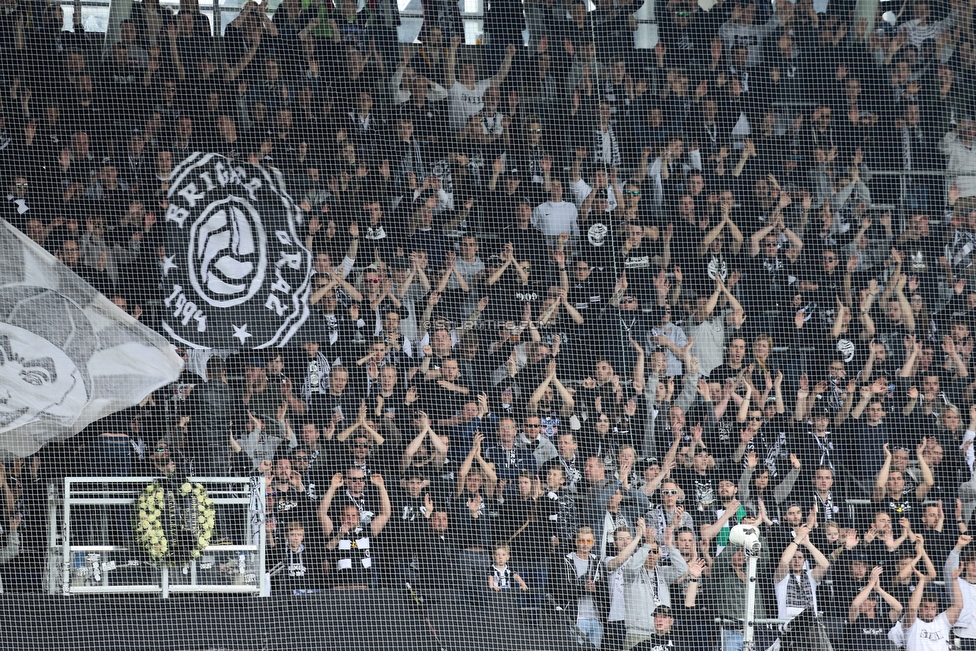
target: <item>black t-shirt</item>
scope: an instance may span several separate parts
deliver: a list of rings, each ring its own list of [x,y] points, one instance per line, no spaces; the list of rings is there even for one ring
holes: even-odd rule
[[[297,550],[292,550],[288,544],[279,544],[274,549],[269,551],[270,560],[269,567],[274,568],[280,566],[280,571],[274,572],[271,577],[272,591],[275,595],[294,593],[295,591],[318,590],[323,587],[322,562],[322,557],[310,543],[305,542],[301,544]],[[279,522],[279,527],[284,526]]]
[[[532,304],[533,316],[538,313],[537,305],[544,300],[546,293],[541,287],[536,287],[531,283],[523,284],[517,272],[510,266],[493,286],[489,287],[489,310],[495,319],[502,321],[520,321],[526,303]]]
[[[759,460],[760,465],[769,469],[771,480],[779,480],[792,469],[789,459],[790,452],[788,431],[791,419],[785,414],[777,414],[774,418],[763,423],[758,432],[746,446],[746,455],[751,451],[755,451]],[[743,464],[747,463],[744,455]]]
[[[345,586],[370,586],[374,573],[373,567],[374,541],[370,534],[369,528],[360,526],[349,532],[332,534],[339,537],[339,542],[336,548],[329,553],[331,563],[333,579],[336,585]]]
[[[271,484],[275,491],[275,504],[274,513],[281,527],[291,521],[301,521],[305,527],[306,532],[312,532],[318,530],[318,524],[316,516],[316,506],[306,492],[300,492],[292,486],[286,491],[281,491],[279,482],[275,481]]]
[[[612,268],[619,248],[618,235],[615,228],[613,213],[591,211],[586,221],[579,224],[580,235],[579,252],[583,258],[589,261],[591,265],[607,268]]]
[[[708,515],[719,503],[718,496],[718,473],[712,470],[707,470],[704,474],[700,474],[692,469],[675,471],[674,476],[678,484],[682,488],[685,497],[684,507],[699,523],[707,521]]]
[[[737,422],[735,405],[730,400],[730,407],[725,412],[714,427],[708,428],[708,432],[712,434],[707,441],[709,451],[718,462],[722,463],[730,461],[741,440],[740,435],[740,429],[744,429],[745,425]],[[713,409],[713,403],[705,403],[704,409]]]
[[[838,446],[836,442],[836,436],[828,430],[824,436],[816,436],[808,426],[802,424],[794,427],[790,437],[790,446],[791,450],[801,462],[802,476],[798,483],[809,486],[809,480],[820,465],[826,466],[834,470],[835,481],[837,476],[837,469],[834,464],[840,462]]]
[[[752,259],[748,269],[748,284],[751,290],[749,299],[757,310],[786,306],[791,303],[792,280],[796,275],[795,266],[784,255],[771,258],[761,254]]]
[[[391,522],[393,533],[391,540],[396,546],[400,553],[408,557],[416,552],[416,546],[421,536],[429,530],[429,522],[422,512],[425,490],[417,498],[404,491],[393,499],[393,515]]]
[[[889,619],[876,616],[871,619],[860,613],[854,622],[846,622],[843,635],[847,648],[868,651],[888,651],[891,647],[887,634],[892,625]]]
[[[836,522],[839,526],[843,527],[849,524],[850,512],[844,492],[838,486],[836,481],[827,495],[823,497],[813,489],[804,490],[799,501],[803,509],[803,513],[807,514],[812,506],[816,506],[818,515],[818,521],[822,524],[828,521]]]
[[[695,264],[691,269],[693,276],[699,287],[713,287],[716,276],[720,278],[727,283],[729,276],[735,271],[739,269],[742,263],[742,256],[732,254],[724,250],[725,246],[723,244],[723,250],[717,253],[708,250],[704,256],[699,256]]]
[[[653,290],[652,280],[660,268],[653,262],[653,258],[661,253],[660,248],[657,244],[644,237],[640,246],[630,250],[627,254],[622,256],[622,266],[627,275],[628,287],[628,292],[635,292],[645,302],[649,302],[653,295]]]
[[[711,229],[707,227],[703,229],[695,224],[691,224],[681,218],[677,218],[674,222],[674,233],[671,244],[672,261],[701,282],[704,283],[705,274],[704,265],[704,259],[699,254],[702,241]]]
[[[424,383],[422,393],[426,407],[426,411],[433,421],[450,418],[459,413],[463,404],[469,399],[469,395],[440,386],[439,381],[444,378],[438,378]],[[464,382],[459,377],[452,384],[463,386]]]
[[[513,226],[499,232],[499,248],[510,241],[513,245],[516,259],[521,261],[529,260],[534,267],[541,267],[549,261],[548,249],[545,238],[540,231],[531,226],[524,230]],[[497,264],[502,264],[496,258],[492,261]]]
[[[612,283],[607,273],[601,268],[594,268],[590,275],[585,281],[579,282],[571,275],[568,299],[571,305],[586,319],[594,319],[598,317],[600,312],[607,304],[612,293]]]
[[[882,508],[890,515],[893,527],[898,532],[898,523],[901,518],[907,518],[911,522],[913,529],[917,527],[922,515],[922,511],[914,494],[910,494],[904,490],[901,495],[897,498],[886,495],[880,503],[880,507]]]

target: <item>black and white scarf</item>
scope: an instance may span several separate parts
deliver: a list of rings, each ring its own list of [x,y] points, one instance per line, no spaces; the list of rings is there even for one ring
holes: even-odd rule
[[[601,130],[598,126],[595,130],[595,149],[597,162],[603,163],[610,167],[619,167],[621,163],[621,156],[618,143],[612,126],[608,124],[605,131]]]

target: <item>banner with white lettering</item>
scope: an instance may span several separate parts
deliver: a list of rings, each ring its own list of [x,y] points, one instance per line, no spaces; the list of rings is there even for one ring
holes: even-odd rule
[[[194,153],[172,172],[167,213],[163,223],[165,252],[162,264],[161,299],[163,303],[162,329],[178,342],[194,348],[255,349],[284,345],[306,320],[313,258],[295,230],[302,220],[302,213],[288,194],[279,171],[251,164],[236,162],[220,155]]]
[[[166,339],[123,311],[31,239],[0,218],[0,461],[25,457],[39,450],[45,443],[72,437],[95,420],[140,403],[151,392],[177,380],[184,364]]]

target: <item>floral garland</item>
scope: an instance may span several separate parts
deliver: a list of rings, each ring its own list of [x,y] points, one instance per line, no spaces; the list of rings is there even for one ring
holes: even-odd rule
[[[204,487],[201,483],[191,484],[188,480],[181,483],[170,480],[162,484],[158,482],[148,485],[135,503],[136,519],[136,538],[153,563],[161,563],[167,565],[183,565],[200,556],[205,548],[209,546],[215,529],[215,508]]]

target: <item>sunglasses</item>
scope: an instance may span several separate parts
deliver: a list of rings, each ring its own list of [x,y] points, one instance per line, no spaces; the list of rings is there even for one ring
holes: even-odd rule
[[[540,128],[532,128],[528,129],[529,133],[542,133],[542,129]]]
[[[640,190],[624,190],[624,194],[634,195],[635,196],[639,196],[640,194]]]
[[[635,298],[631,297],[623,297],[625,298],[621,299],[621,303],[635,303],[637,302]]]
[[[674,489],[664,489],[666,490],[661,490],[661,494],[664,496],[674,496],[678,495],[678,490]]]
[[[28,187],[28,183],[17,183],[16,182],[15,187],[20,188],[26,188]]]
[[[677,17],[690,17],[692,13],[688,12],[681,11],[677,11],[673,14]]]

